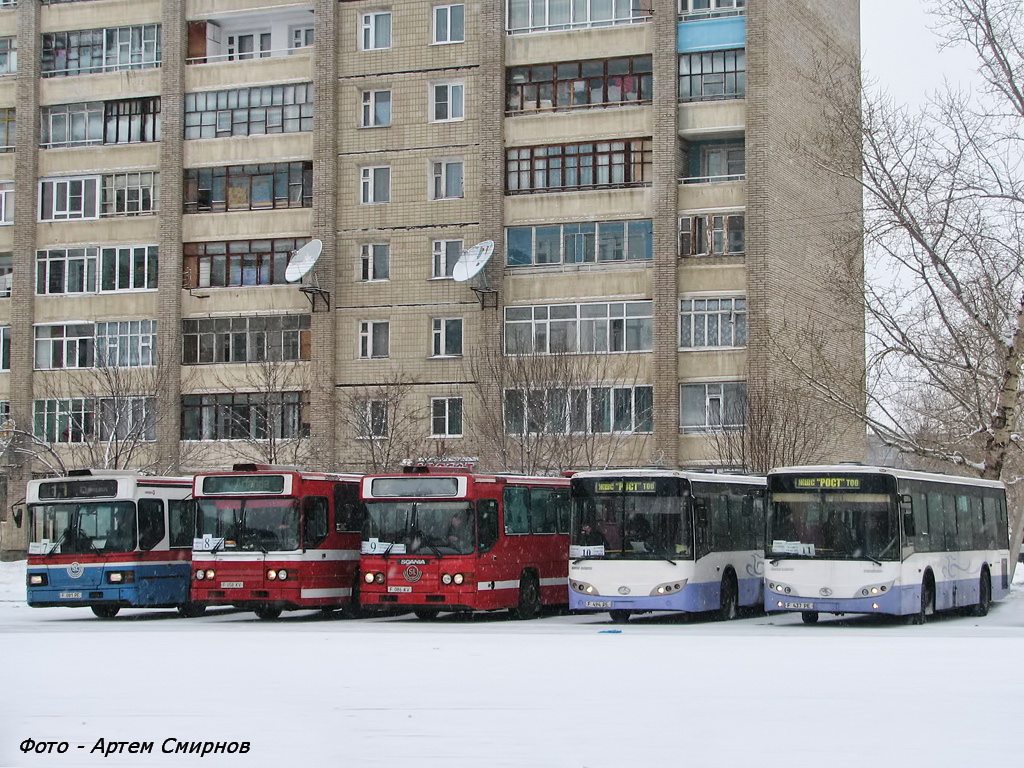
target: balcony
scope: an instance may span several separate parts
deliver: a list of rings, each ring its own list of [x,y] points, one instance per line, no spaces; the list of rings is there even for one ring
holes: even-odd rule
[[[292,11],[234,14],[201,20],[193,20],[188,23],[188,50],[186,62],[190,64],[211,64],[309,54],[314,40],[313,10],[290,10]]]

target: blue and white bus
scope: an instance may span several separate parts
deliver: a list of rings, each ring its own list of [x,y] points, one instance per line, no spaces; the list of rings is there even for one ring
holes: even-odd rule
[[[582,471],[571,476],[572,521],[570,542],[569,595],[571,610],[609,611],[613,622],[627,622],[631,614],[657,611],[718,612],[722,619],[733,619],[743,606],[761,608],[762,594],[765,479],[761,477],[654,469]]]
[[[27,602],[32,607],[89,607],[99,618],[112,618],[124,607],[175,607],[184,617],[202,614],[203,606],[190,601],[191,551],[194,525],[192,505],[186,501],[192,491],[192,478],[147,476],[134,471],[77,470],[64,477],[33,479],[27,483],[26,500],[30,538],[27,571]]]
[[[769,507],[766,539],[765,610],[800,612],[805,623],[815,623],[821,613],[885,614],[905,617],[910,623],[923,623],[933,612],[958,608],[985,616],[991,601],[1007,595],[1011,577],[1005,488],[1001,482],[872,466],[844,465],[781,467],[768,474]]]

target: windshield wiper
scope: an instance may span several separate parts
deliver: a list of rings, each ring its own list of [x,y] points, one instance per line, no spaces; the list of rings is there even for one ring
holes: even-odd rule
[[[50,550],[46,554],[45,556],[48,557],[54,554],[57,550],[57,549],[64,540],[66,536],[67,530],[61,534],[61,536],[51,546]]]

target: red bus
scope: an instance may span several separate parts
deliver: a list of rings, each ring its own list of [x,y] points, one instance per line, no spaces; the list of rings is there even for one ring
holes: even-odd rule
[[[324,474],[252,464],[236,464],[231,472],[197,473],[192,484],[196,507],[192,581],[193,600],[210,605],[230,605],[255,612],[262,619],[276,619],[283,610],[320,609],[326,612],[340,608],[356,614],[360,532],[366,515],[359,497],[359,475]]]
[[[360,602],[365,610],[411,610],[421,619],[433,618],[440,612],[509,610],[520,619],[535,618],[543,605],[567,604],[569,485],[568,478],[473,474],[467,470],[414,467],[402,474],[364,476],[361,485],[367,516],[362,539]]]

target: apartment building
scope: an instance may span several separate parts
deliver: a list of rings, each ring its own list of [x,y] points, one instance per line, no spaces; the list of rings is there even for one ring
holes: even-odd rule
[[[9,505],[30,473],[91,464],[146,466],[169,472],[224,466],[243,459],[357,471],[394,464],[402,458],[475,456],[489,469],[620,464],[729,466],[714,435],[741,429],[750,396],[797,380],[788,359],[808,359],[807,350],[855,368],[863,363],[863,324],[855,301],[830,291],[838,269],[857,274],[860,252],[833,254],[860,227],[858,189],[808,163],[800,151],[820,128],[823,103],[808,78],[820,65],[859,68],[859,3],[827,0],[284,0],[0,0],[0,226],[0,398],[9,436],[35,454],[6,452]],[[838,411],[826,414],[830,432],[822,460],[862,459],[864,432]],[[488,264],[468,280],[454,280],[463,250],[485,240],[495,244]],[[285,275],[292,254],[314,238],[322,243],[321,257],[297,282]],[[856,166],[856,147],[841,161]]]

